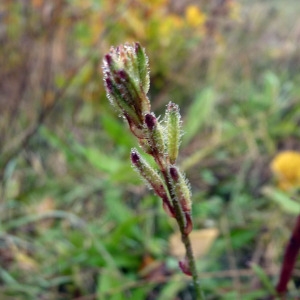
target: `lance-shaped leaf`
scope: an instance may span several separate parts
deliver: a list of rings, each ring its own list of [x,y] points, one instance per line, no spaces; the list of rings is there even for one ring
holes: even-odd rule
[[[174,104],[175,103],[170,102],[167,107],[165,119],[166,123],[167,135],[167,151],[170,163],[174,165],[178,156],[181,134],[181,125],[182,123],[178,105]]]

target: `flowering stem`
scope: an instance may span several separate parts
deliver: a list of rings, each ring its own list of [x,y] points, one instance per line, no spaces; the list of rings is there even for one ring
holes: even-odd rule
[[[204,300],[203,292],[199,282],[196,266],[189,235],[193,227],[191,216],[192,203],[191,200],[191,191],[188,181],[176,165],[175,166],[182,133],[181,128],[181,117],[178,105],[170,102],[167,107],[164,122],[160,122],[151,111],[150,101],[146,95],[149,89],[149,84],[148,59],[144,51],[138,43],[132,45],[122,45],[116,48],[111,48],[110,53],[105,55],[103,63],[104,82],[109,100],[115,107],[127,122],[132,133],[138,138],[140,146],[145,152],[153,157],[157,166],[157,170],[153,169],[142,157],[136,149],[132,149],[131,154],[131,161],[133,166],[140,175],[163,201],[163,206],[168,215],[175,218],[178,224],[181,235],[181,238],[186,250],[186,255],[183,261],[179,261],[179,266],[185,275],[192,276],[196,295],[195,300]]]
[[[202,287],[199,280],[197,271],[194,257],[191,245],[189,236],[186,234],[182,232],[181,233],[182,237],[182,241],[185,247],[186,251],[186,256],[188,261],[189,269],[192,275],[193,281],[196,297],[197,300],[203,300],[205,299],[204,294],[202,290]]]

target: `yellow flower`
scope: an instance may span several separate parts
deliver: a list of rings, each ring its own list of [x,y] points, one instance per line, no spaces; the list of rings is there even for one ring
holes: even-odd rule
[[[300,152],[292,151],[285,151],[280,153],[276,156],[271,163],[271,169],[274,174],[277,178],[278,182],[278,186],[283,190],[291,190],[289,189],[300,187]]]
[[[235,1],[231,1],[230,3],[229,1],[229,7],[230,11],[229,15],[232,20],[237,21],[241,21],[241,5]]]
[[[178,16],[174,14],[171,14],[167,16],[161,21],[159,28],[159,35],[165,39],[171,38],[173,32],[174,35],[175,30],[177,30],[181,28],[183,24],[182,19]]]
[[[186,9],[185,13],[185,17],[187,22],[190,26],[195,27],[203,25],[206,21],[206,15],[195,5],[189,5]]]

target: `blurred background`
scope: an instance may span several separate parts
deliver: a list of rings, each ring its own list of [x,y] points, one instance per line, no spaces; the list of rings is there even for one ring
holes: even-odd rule
[[[151,83],[149,95],[154,112],[160,116],[170,100],[180,105],[185,133],[181,147],[179,164],[190,180],[193,193],[193,215],[195,230],[191,237],[203,286],[208,299],[266,299],[277,281],[284,249],[300,207],[297,189],[300,184],[300,72],[300,2],[295,0],[282,1],[188,0],[84,0],[1,0],[0,8],[0,298],[4,300],[32,299],[49,300],[56,299],[99,300],[104,299],[193,300],[193,291],[189,279],[178,270],[178,260],[183,254],[175,222],[164,214],[159,198],[150,193],[130,165],[129,152],[137,143],[109,103],[104,92],[101,64],[103,56],[113,46],[127,42],[139,41],[149,56]],[[299,295],[300,267],[298,263],[289,287],[289,300]]]

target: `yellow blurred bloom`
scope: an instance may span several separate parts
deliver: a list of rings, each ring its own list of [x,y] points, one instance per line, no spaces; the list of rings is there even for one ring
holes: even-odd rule
[[[174,14],[170,14],[162,20],[160,25],[159,28],[159,33],[161,37],[166,38],[171,35],[174,31],[175,29],[179,29],[181,28],[183,24],[182,20],[179,16]]]
[[[140,0],[141,3],[145,2],[144,3],[149,5],[153,8],[156,9],[164,7],[167,5],[169,1],[167,0]]]
[[[292,151],[285,151],[280,153],[275,157],[271,163],[271,169],[274,174],[277,178],[278,182],[278,186],[283,190],[291,190],[289,189],[300,187],[300,152]]]
[[[90,25],[89,23],[90,28],[92,41],[94,42],[98,41],[100,36],[103,31],[104,27],[102,19],[100,14],[95,13],[90,16]]]
[[[235,21],[241,21],[241,5],[235,1],[233,1],[229,2],[230,15],[229,13],[231,19]]]
[[[135,35],[137,39],[143,40],[145,38],[146,34],[146,25],[147,25],[141,17],[140,14],[140,12],[133,7],[125,11],[124,15],[123,16],[126,22],[126,27],[130,28]]]
[[[185,13],[185,17],[187,22],[190,26],[195,27],[202,25],[206,22],[206,15],[195,5],[189,5],[186,9]]]

